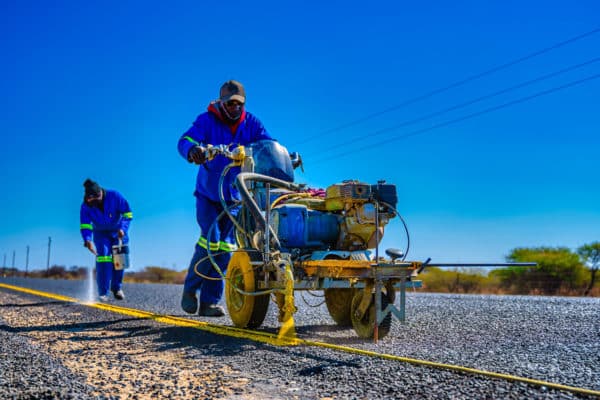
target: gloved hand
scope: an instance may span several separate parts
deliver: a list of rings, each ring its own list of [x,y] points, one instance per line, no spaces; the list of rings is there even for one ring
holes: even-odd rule
[[[97,253],[91,241],[90,242],[89,240],[84,242],[84,247],[85,247],[91,252],[95,255],[97,255]]]
[[[198,165],[204,164],[207,161],[206,156],[206,148],[202,146],[198,145],[192,147],[189,152],[188,155],[188,161],[192,162]]]

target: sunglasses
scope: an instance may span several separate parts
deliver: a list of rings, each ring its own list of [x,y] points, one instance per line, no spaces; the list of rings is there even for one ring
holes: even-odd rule
[[[239,108],[243,106],[243,103],[241,103],[238,101],[234,100],[230,100],[230,101],[225,102],[225,105],[229,108]]]

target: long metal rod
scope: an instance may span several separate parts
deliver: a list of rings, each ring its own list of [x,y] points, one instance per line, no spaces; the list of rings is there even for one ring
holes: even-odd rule
[[[51,237],[48,237],[48,245],[47,260],[47,264],[46,275],[48,278],[49,274],[50,261],[51,241],[52,243]]]
[[[375,256],[375,260],[378,265],[379,263],[379,243],[380,239],[379,230],[379,205],[377,201],[375,201],[375,231],[376,239]]]
[[[505,267],[509,266],[518,267],[522,267],[537,266],[537,263],[531,262],[524,262],[522,263],[428,263],[426,267],[496,267],[494,266],[501,267]]]
[[[270,200],[270,184],[268,181],[265,186],[266,187],[265,192],[266,197],[265,206],[265,217],[264,244],[264,253],[265,262],[269,263],[270,259]]]
[[[375,283],[374,304],[375,308],[374,329],[374,343],[378,343],[379,336],[378,327],[380,318],[383,319],[381,307],[381,301],[382,283],[378,273],[376,273]]]

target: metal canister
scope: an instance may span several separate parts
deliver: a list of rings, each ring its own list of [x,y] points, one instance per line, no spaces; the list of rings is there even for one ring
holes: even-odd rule
[[[123,244],[121,239],[118,244],[112,246],[113,265],[116,270],[128,269],[130,265],[129,260],[129,248],[127,244]]]

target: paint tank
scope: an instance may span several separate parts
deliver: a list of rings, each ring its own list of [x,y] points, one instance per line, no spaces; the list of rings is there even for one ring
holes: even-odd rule
[[[129,246],[119,241],[119,244],[112,246],[113,265],[116,270],[120,270],[129,268],[130,264],[129,259]]]
[[[272,219],[271,223],[280,241],[282,247],[289,249],[294,248],[328,248],[335,245],[337,239],[339,234],[339,223],[340,217],[336,215],[308,209],[305,205],[291,204],[274,209],[271,213]]]

